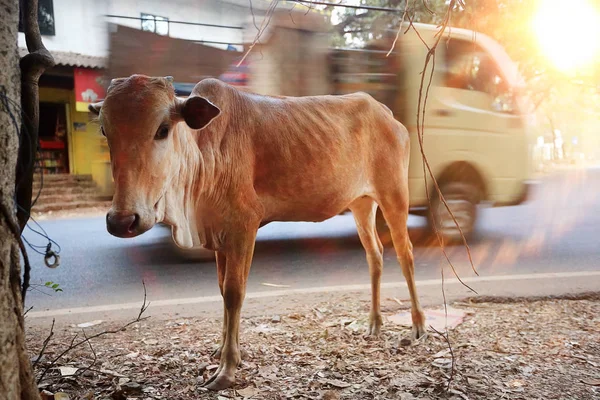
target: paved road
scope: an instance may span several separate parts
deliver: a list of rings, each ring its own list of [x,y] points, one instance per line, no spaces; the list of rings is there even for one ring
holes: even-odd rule
[[[136,239],[120,239],[110,236],[105,230],[104,218],[96,218],[43,221],[42,225],[51,237],[62,245],[61,266],[53,271],[44,267],[40,256],[31,254],[33,264],[32,283],[39,284],[50,280],[59,283],[64,291],[54,294],[38,287],[29,293],[27,303],[37,311],[136,302],[142,298],[141,280],[146,282],[149,299],[156,301],[219,295],[214,263],[190,263],[178,257],[167,240],[168,230],[156,228]],[[543,180],[536,190],[532,201],[522,206],[482,210],[478,233],[470,243],[474,261],[481,276],[488,277],[556,272],[600,271],[600,168],[576,171],[562,172]],[[363,251],[358,240],[351,215],[343,215],[322,223],[273,223],[262,228],[259,232],[254,261],[249,282],[248,294],[282,289],[264,285],[268,283],[288,286],[292,289],[368,284],[368,270]],[[417,281],[439,279],[441,266],[447,267],[439,248],[425,236],[423,218],[411,217],[410,224],[415,251]],[[399,282],[403,280],[392,248],[386,248],[383,282]],[[447,249],[461,277],[473,277],[464,248],[458,246]],[[529,284],[531,295],[548,282],[531,279]],[[25,236],[34,243],[45,244],[29,230]],[[552,288],[561,286],[554,279]]]

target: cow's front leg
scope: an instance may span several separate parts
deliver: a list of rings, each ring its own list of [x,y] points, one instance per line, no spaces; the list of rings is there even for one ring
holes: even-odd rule
[[[246,283],[250,267],[254,246],[256,231],[251,234],[247,234],[242,238],[228,245],[226,252],[226,265],[222,291],[225,308],[225,335],[220,356],[220,364],[215,374],[204,384],[208,388],[214,390],[221,390],[232,386],[235,382],[235,373],[238,366],[241,362],[241,353],[239,345],[239,329],[241,309],[245,295]]]

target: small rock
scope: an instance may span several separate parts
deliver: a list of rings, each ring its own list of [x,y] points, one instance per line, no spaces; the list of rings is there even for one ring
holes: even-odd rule
[[[273,318],[272,316],[271,322],[276,323],[282,322],[281,321],[281,316],[279,315],[273,315]]]
[[[118,383],[119,386],[121,386],[131,381],[129,380],[131,379],[124,377],[123,378],[119,378]]]
[[[400,345],[405,347],[410,346],[412,342],[411,339],[405,338],[404,338],[400,340]]]
[[[128,395],[133,394],[138,394],[142,393],[142,385],[136,382],[128,382],[121,385],[121,389],[124,393]]]

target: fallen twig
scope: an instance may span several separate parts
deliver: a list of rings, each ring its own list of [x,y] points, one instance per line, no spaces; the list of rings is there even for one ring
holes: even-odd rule
[[[53,317],[52,323],[49,334],[44,341],[41,349],[39,353],[37,358],[33,361],[32,367],[35,368],[36,366],[40,361],[44,353],[46,348],[54,334],[54,330],[55,320]]]
[[[144,292],[143,302],[137,317],[133,320],[129,322],[117,329],[111,330],[106,330],[87,337],[84,332],[84,338],[76,343],[75,341],[79,334],[75,335],[71,341],[70,345],[47,365],[38,380],[38,384],[40,384],[48,371],[55,366],[58,360],[59,360],[72,350],[86,343],[93,339],[109,334],[115,334],[125,329],[135,323],[139,322],[148,318],[149,317],[142,317],[143,314],[147,309],[149,305],[146,300],[147,298],[147,293],[144,281],[142,281]]]
[[[455,356],[449,339],[448,332],[443,333],[434,328],[431,324],[430,328],[437,334],[442,337],[447,344],[451,357],[451,370],[449,378],[448,376],[447,386],[447,390],[450,390],[450,387],[454,377],[455,371]]]
[[[79,372],[76,374],[79,376],[90,370],[95,364],[97,360],[97,355],[91,343],[91,342],[86,335],[84,329],[82,329],[82,333],[84,336],[91,350],[94,357],[93,361],[90,365]]]

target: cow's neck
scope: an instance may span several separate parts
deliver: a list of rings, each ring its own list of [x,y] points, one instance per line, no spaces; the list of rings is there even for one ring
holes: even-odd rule
[[[165,192],[164,201],[164,221],[173,227],[173,237],[177,245],[186,248],[200,245],[202,233],[197,226],[197,202],[201,194],[203,177],[206,166],[193,134],[183,126],[178,126],[178,139],[174,149],[178,155],[176,163],[172,168],[173,174]]]

